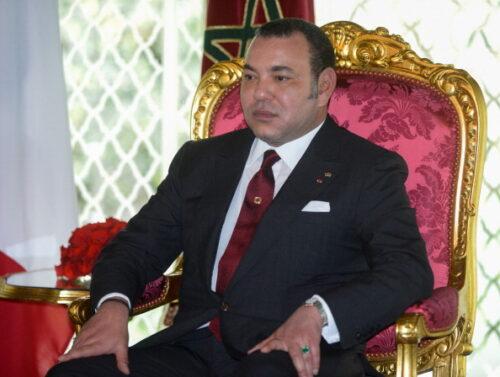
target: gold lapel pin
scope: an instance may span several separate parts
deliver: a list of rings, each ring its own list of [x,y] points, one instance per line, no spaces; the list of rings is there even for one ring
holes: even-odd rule
[[[331,178],[333,176],[332,172],[328,171],[326,171],[325,173],[324,171],[324,176],[328,178]]]
[[[254,204],[259,205],[262,203],[262,197],[258,196],[255,196],[253,202],[254,200]]]

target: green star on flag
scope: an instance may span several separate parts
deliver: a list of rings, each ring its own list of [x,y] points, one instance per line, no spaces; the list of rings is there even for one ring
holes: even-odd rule
[[[202,72],[206,71],[213,63],[224,60],[228,60],[239,57],[243,57],[250,41],[253,37],[257,28],[268,21],[285,17],[296,17],[314,22],[313,0],[237,0],[233,1],[221,0],[209,0],[207,11],[207,25],[205,33],[203,65]]]

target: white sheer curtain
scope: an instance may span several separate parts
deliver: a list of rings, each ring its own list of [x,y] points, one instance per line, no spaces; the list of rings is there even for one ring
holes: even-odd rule
[[[50,267],[59,262],[59,246],[67,242],[71,230],[76,226],[77,215],[64,82],[56,0],[0,0],[0,241],[0,249],[27,269]]]

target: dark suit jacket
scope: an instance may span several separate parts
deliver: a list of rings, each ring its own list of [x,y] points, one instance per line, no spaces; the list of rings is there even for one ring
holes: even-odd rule
[[[186,143],[178,152],[171,165],[169,175],[159,186],[158,191],[111,244],[104,251],[93,273],[92,296],[94,305],[106,293],[118,291],[135,300],[148,282],[160,276],[179,253],[184,251],[184,269],[179,312],[172,327],[149,338],[145,344],[170,341],[220,315],[223,340],[233,354],[242,354],[277,328],[306,299],[317,293],[329,303],[342,339],[337,347],[347,349],[358,346],[395,320],[408,306],[432,292],[432,275],[426,256],[425,247],[416,225],[414,210],[410,208],[404,185],[407,174],[406,164],[400,156],[377,146],[339,127],[329,117],[273,201],[258,227],[254,238],[222,298],[210,290],[212,270],[220,232],[228,207],[240,178],[254,137],[250,130],[246,129],[206,140]],[[310,200],[328,201],[332,210],[328,213],[301,212]],[[226,310],[220,310],[222,301]]]

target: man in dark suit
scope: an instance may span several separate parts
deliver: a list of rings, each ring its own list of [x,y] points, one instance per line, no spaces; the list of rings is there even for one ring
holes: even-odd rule
[[[241,103],[249,129],[202,141],[186,143],[173,160],[168,176],[150,200],[105,250],[93,273],[91,293],[96,313],[83,328],[72,349],[48,376],[119,376],[122,372],[135,376],[335,376],[376,375],[362,355],[365,341],[391,323],[412,303],[430,294],[432,287],[432,275],[421,238],[404,187],[407,171],[404,161],[396,154],[376,146],[338,127],[327,114],[328,101],[335,87],[334,57],[329,41],[318,27],[300,20],[287,19],[271,22],[260,29],[248,52],[241,87]],[[129,350],[127,346],[127,319],[130,306],[142,291],[146,283],[158,277],[182,250],[184,254],[184,268],[179,311],[173,326],[152,336]]]

